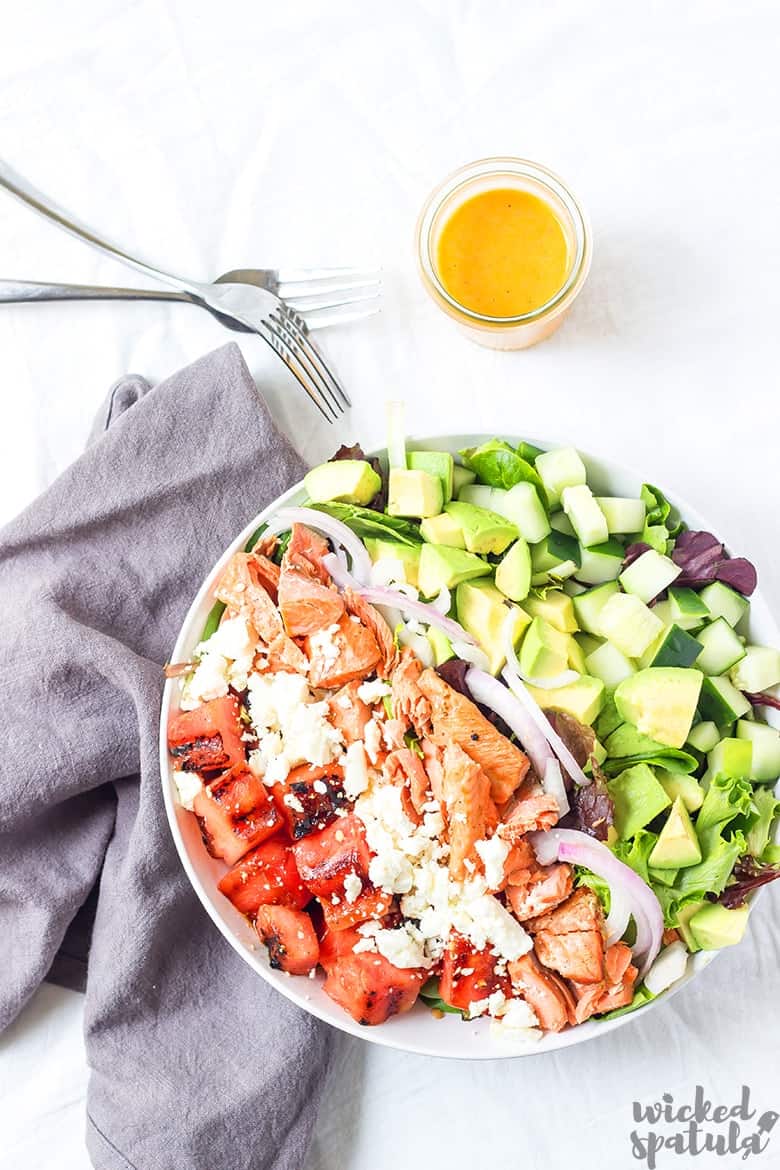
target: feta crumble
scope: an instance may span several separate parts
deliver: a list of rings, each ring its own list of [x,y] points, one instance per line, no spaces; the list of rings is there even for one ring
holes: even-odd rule
[[[173,778],[179,803],[185,809],[192,812],[194,799],[203,788],[203,784],[199,777],[196,773],[181,771],[173,771]]]
[[[364,682],[358,687],[357,694],[359,699],[366,704],[371,705],[378,703],[385,697],[391,695],[392,691],[388,683],[380,679]]]
[[[346,902],[349,904],[355,903],[362,891],[362,882],[359,876],[353,872],[349,872],[344,879],[344,890]]]
[[[183,684],[180,704],[181,710],[190,710],[207,701],[225,696],[231,686],[238,691],[245,689],[249,672],[252,668],[255,651],[255,645],[244,617],[239,616],[222,621],[211,637],[197,646],[193,656],[198,660],[196,668]]]
[[[497,835],[489,839],[475,841],[475,849],[483,863],[485,878],[488,888],[492,890],[499,889],[504,879],[504,868],[507,857],[510,851],[510,844]]]
[[[328,706],[326,701],[316,701],[305,678],[298,674],[279,672],[274,674],[250,674],[248,681],[248,708],[251,722],[258,738],[258,747],[249,755],[249,767],[269,785],[283,781],[292,769],[304,763],[324,765],[341,756],[343,749],[341,732],[327,720]]]

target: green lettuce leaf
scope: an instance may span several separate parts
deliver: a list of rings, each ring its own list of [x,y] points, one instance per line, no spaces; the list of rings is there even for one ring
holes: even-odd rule
[[[438,979],[434,977],[428,980],[423,986],[420,992],[420,998],[430,1009],[452,1014],[457,1014],[465,1019],[465,1014],[461,1010],[446,1003],[439,997],[439,984]]]
[[[741,821],[739,828],[744,829],[748,823],[752,824],[755,819],[752,786],[748,780],[731,778],[719,775],[711,780],[696,820],[696,830],[704,849],[706,839],[713,829],[719,829],[737,818]]]
[[[648,859],[658,839],[658,835],[646,829],[641,829],[629,841],[617,841],[612,848],[614,854],[637,873],[647,884],[651,884],[648,868]]]
[[[539,474],[533,465],[507,443],[496,438],[477,447],[464,449],[459,452],[465,465],[475,472],[480,481],[490,486],[507,490],[521,482],[530,482],[536,488],[542,502],[546,507],[547,503],[546,493]]]
[[[605,915],[609,914],[611,902],[610,888],[607,882],[602,878],[586,868],[577,866],[575,870],[576,874],[575,883],[576,887],[586,886],[593,890],[601,902]]]
[[[760,858],[769,844],[773,822],[780,808],[780,801],[776,800],[772,789],[767,787],[756,787],[753,792],[753,804],[756,815],[753,823],[746,833],[746,843],[748,852],[756,858]]]
[[[673,544],[673,538],[679,534],[683,527],[678,515],[664,495],[656,486],[647,483],[642,485],[640,495],[646,506],[646,517],[643,531],[634,535],[631,540],[645,542],[660,553],[665,554],[670,551]]]
[[[604,1021],[617,1018],[630,1013],[645,1005],[655,998],[653,994],[642,984],[635,992],[634,996],[630,1004],[595,1018]]]
[[[685,900],[696,900],[704,898],[707,893],[720,894],[725,887],[736,861],[746,848],[745,835],[738,831],[728,838],[724,836],[719,826],[714,826],[704,837],[700,836],[703,853],[701,862],[696,865],[684,868],[679,871],[674,887],[669,891],[676,908]]]
[[[379,538],[410,546],[421,544],[422,540],[417,526],[413,522],[356,505],[336,502],[330,502],[307,505],[333,517],[346,524],[360,539]]]

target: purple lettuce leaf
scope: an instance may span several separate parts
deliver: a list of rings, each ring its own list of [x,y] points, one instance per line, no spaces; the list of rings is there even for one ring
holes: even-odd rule
[[[744,692],[745,696],[753,706],[766,706],[780,711],[780,699],[768,693],[754,693]]]
[[[751,891],[780,877],[780,867],[768,864],[763,864],[751,855],[745,855],[737,861],[732,872],[732,876],[735,880],[725,888],[716,900],[729,909],[737,908],[745,902],[746,897]]]
[[[678,536],[671,554],[672,560],[682,570],[674,584],[679,587],[701,588],[717,579],[749,597],[756,588],[757,580],[756,571],[752,563],[744,558],[730,558],[726,553],[722,544],[711,532],[687,530]]]
[[[630,545],[626,548],[623,560],[623,568],[625,569],[642,555],[651,549],[650,545],[644,542],[638,541]]]

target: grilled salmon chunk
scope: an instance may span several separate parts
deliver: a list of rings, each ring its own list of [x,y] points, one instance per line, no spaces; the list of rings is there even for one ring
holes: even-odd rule
[[[450,843],[449,872],[455,880],[464,880],[468,874],[467,861],[472,861],[475,867],[479,865],[480,859],[474,847],[476,842],[483,839],[494,830],[498,820],[496,808],[491,796],[491,786],[487,776],[480,766],[472,759],[455,742],[445,747],[443,760],[444,780],[444,799]]]

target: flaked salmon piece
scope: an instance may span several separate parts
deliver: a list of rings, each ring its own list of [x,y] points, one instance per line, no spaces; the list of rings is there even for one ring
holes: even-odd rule
[[[507,802],[528,773],[529,763],[527,756],[496,729],[482,714],[473,702],[453,689],[432,668],[425,668],[419,677],[418,686],[431,705],[432,729],[430,736],[433,742],[444,748],[453,743],[458,744],[466,754],[482,768],[490,780],[492,798],[497,806]]]
[[[674,928],[668,928],[664,930],[662,937],[662,942],[665,947],[680,939],[680,933]]]
[[[382,769],[384,777],[390,782],[401,787],[407,796],[412,815],[406,810],[415,824],[420,822],[424,805],[429,797],[429,781],[421,758],[408,748],[404,747],[392,752],[387,756]]]
[[[558,934],[545,930],[536,933],[534,940],[534,948],[538,958],[545,967],[556,972],[565,978],[584,984],[596,984],[603,982],[604,970],[603,937],[598,930],[571,931],[564,934]]]
[[[372,716],[371,708],[360,699],[357,692],[361,684],[358,679],[344,685],[335,695],[328,698],[329,722],[341,732],[345,745],[364,740],[366,726]]]
[[[273,558],[279,545],[278,535],[273,534],[263,534],[250,551],[259,555],[264,556],[269,559]]]
[[[509,963],[508,969],[513,985],[535,1012],[541,1027],[547,1031],[558,1032],[571,1023],[575,1023],[576,1002],[572,993],[564,981],[542,967],[531,952]]]
[[[626,969],[619,984],[609,986],[598,1002],[597,1012],[602,1013],[626,1006],[631,1003],[634,995],[635,985],[639,972],[636,966],[630,964]]]
[[[562,862],[545,867],[537,866],[535,870],[510,874],[509,881],[506,890],[507,898],[516,917],[523,922],[552,910],[568,898],[572,891],[573,880],[571,867]],[[523,876],[528,876],[526,881],[520,880]]]
[[[291,637],[305,637],[327,629],[339,621],[345,610],[344,601],[336,589],[323,584],[313,576],[295,569],[283,568],[278,587],[279,606],[286,631]]]
[[[517,801],[510,801],[509,811],[505,813],[499,832],[507,840],[515,840],[532,831],[551,829],[560,820],[560,808],[554,796],[546,794],[527,797]]]
[[[575,890],[567,900],[554,910],[534,918],[526,923],[526,929],[533,934],[545,930],[551,934],[565,934],[571,932],[594,930],[603,934],[604,926],[604,916],[600,901],[594,891],[583,885]]]
[[[435,799],[442,805],[444,798],[444,776],[442,759],[443,755],[442,749],[433,743],[430,739],[424,738],[420,741],[424,764],[429,780],[431,790]]]
[[[343,593],[347,611],[356,616],[374,635],[381,653],[381,657],[377,672],[383,679],[389,679],[398,662],[398,653],[395,643],[393,633],[382,615],[359,594],[347,588]]]
[[[255,553],[236,553],[226,565],[214,595],[233,611],[240,613],[250,622],[258,637],[268,648],[268,662],[265,669],[280,669],[304,673],[306,669],[306,659],[299,648],[285,632],[281,617],[268,592],[261,582],[263,567]]]
[[[406,747],[406,743],[404,738],[406,731],[406,726],[400,719],[386,719],[381,723],[383,744],[390,751]]]
[[[257,580],[266,590],[274,603],[278,603],[278,595],[280,576],[280,567],[266,556],[253,551],[253,565]]]
[[[533,849],[527,841],[519,840],[511,844],[505,863],[505,884],[523,885],[530,881],[534,873],[541,868],[538,863]]]
[[[605,978],[608,985],[616,985],[621,983],[632,961],[633,956],[630,948],[626,943],[618,942],[607,948],[604,961],[605,969]]]
[[[444,803],[446,811],[450,846],[449,873],[456,880],[464,880],[469,872],[466,861],[473,862],[475,869],[480,863],[480,859],[474,847],[476,842],[483,839],[494,830],[498,819],[496,808],[491,796],[491,787],[489,779],[481,767],[453,742],[445,748],[443,761],[444,781]]]
[[[282,569],[296,570],[317,579],[324,585],[330,584],[330,576],[321,560],[329,551],[328,541],[302,523],[293,523],[291,530],[291,537],[282,560]]]
[[[632,963],[632,953],[627,944],[619,942],[607,948],[604,958],[604,980],[596,985],[573,983],[573,990],[577,1000],[576,1014],[578,1023],[582,1023],[593,1015],[612,1010],[629,1004],[633,998],[634,986],[639,971]]]
[[[315,635],[307,637],[305,641],[307,655],[310,663],[309,678],[312,686],[328,689],[339,688],[356,679],[363,680],[375,671],[380,657],[380,651],[373,633],[350,615],[343,614],[326,643]]]
[[[393,709],[396,716],[406,722],[407,726],[411,726],[419,737],[425,736],[430,727],[431,715],[431,703],[420,689],[418,682],[423,670],[422,665],[408,647],[402,650],[398,663],[392,673],[390,680]]]

